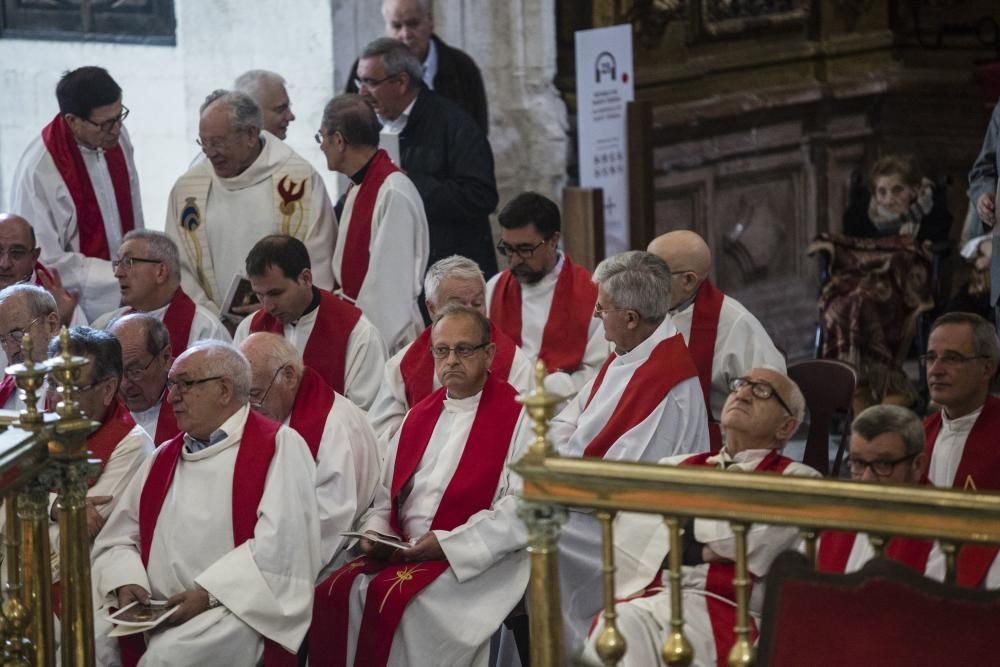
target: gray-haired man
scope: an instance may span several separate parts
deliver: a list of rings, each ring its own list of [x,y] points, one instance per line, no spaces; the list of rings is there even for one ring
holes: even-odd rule
[[[16,284],[0,290],[0,345],[9,363],[16,364],[25,362],[25,355],[22,347],[24,336],[29,334],[32,342],[31,362],[41,362],[47,358],[47,346],[59,331],[60,319],[55,300],[47,290],[36,285]],[[0,385],[0,408],[18,410],[24,408],[12,376],[5,376]],[[43,404],[44,397],[39,395],[39,407]]]

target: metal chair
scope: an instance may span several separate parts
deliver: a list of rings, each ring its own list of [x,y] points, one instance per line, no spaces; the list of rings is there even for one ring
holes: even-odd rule
[[[788,366],[788,376],[797,383],[804,395],[809,413],[809,430],[802,462],[814,468],[825,476],[830,474],[829,457],[829,439],[834,417],[841,417],[843,422],[838,448],[832,471],[834,478],[839,476],[851,422],[853,398],[856,384],[856,373],[850,365],[841,361],[819,359],[797,362]]]

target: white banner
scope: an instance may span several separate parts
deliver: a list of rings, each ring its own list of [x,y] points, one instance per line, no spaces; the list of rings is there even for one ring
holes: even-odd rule
[[[580,183],[582,187],[603,189],[605,228],[605,251],[607,256],[629,249],[627,105],[634,97],[632,42],[631,24],[575,32],[578,129],[578,148]]]

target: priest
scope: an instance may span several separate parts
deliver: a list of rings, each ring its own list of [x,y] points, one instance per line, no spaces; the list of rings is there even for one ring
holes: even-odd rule
[[[784,372],[786,368],[784,356],[779,352],[758,319],[735,299],[722,293],[710,280],[711,254],[709,247],[698,233],[687,230],[680,230],[660,235],[649,244],[648,251],[662,258],[671,269],[671,300],[670,313],[676,327],[684,337],[695,363],[710,419],[709,430],[712,452],[721,448],[721,432],[717,419],[729,393],[728,381],[755,367],[770,367]]]
[[[397,431],[407,411],[440,387],[440,382],[434,371],[434,361],[430,350],[431,328],[427,327],[415,341],[392,356],[385,365],[384,379],[369,413],[369,419],[383,448]],[[474,308],[485,315],[485,282],[482,271],[476,263],[467,258],[455,255],[435,262],[428,270],[424,280],[427,307],[432,319],[446,306],[456,304]],[[491,370],[498,378],[509,382],[520,392],[529,391],[533,381],[533,369],[530,360],[510,338],[491,323],[491,340],[496,347]]]
[[[262,332],[252,334],[240,344],[240,349],[251,365],[250,405],[261,415],[290,427],[304,438],[317,465],[316,490],[319,514],[323,569],[320,574],[320,580],[345,562],[348,539],[341,533],[353,530],[361,516],[370,506],[380,475],[381,462],[374,434],[363,411],[343,396],[335,393],[317,372],[303,364],[298,350],[285,338],[275,334]]]
[[[331,258],[336,236],[336,223],[334,212],[321,177],[310,164],[279,139],[262,128],[262,111],[250,96],[240,92],[216,90],[207,97],[201,108],[198,141],[207,159],[197,162],[177,180],[170,193],[165,230],[181,250],[182,285],[186,293],[198,303],[219,311],[235,276],[241,273],[248,250],[263,236],[276,233],[291,235],[305,243],[315,262],[316,284],[325,289],[333,288]]]
[[[425,326],[418,305],[429,249],[427,221],[420,195],[411,181],[379,146],[380,123],[370,104],[358,95],[346,94],[334,98],[326,105],[318,138],[329,169],[347,176],[349,180],[333,261],[333,271],[339,294],[354,303],[379,330],[391,355],[416,338]]]
[[[122,307],[103,315],[94,322],[94,327],[105,329],[116,319],[131,313],[148,313],[164,323],[170,335],[171,348],[175,356],[179,356],[190,345],[200,340],[217,339],[228,343],[231,337],[215,312],[193,301],[181,287],[180,258],[176,244],[165,233],[149,230],[137,230],[126,235],[112,264],[119,286]]]
[[[141,655],[145,665],[258,665],[292,665],[310,621],[314,580],[319,570],[319,533],[315,494],[315,467],[306,444],[298,434],[249,410],[250,368],[244,357],[231,346],[217,341],[203,341],[178,357],[170,371],[167,393],[182,433],[162,445],[133,478],[95,545],[93,567],[94,588],[106,606],[146,605],[151,600],[163,600],[176,611],[154,632],[125,638],[121,645],[107,636],[108,624],[100,620],[103,609],[95,614],[98,663],[135,665]]]
[[[781,450],[797,429],[805,413],[805,402],[799,387],[784,374],[770,369],[750,369],[745,375],[731,380],[731,392],[721,414],[727,444],[719,453],[683,454],[662,459],[661,464],[703,466],[741,473],[763,472],[819,478],[818,471],[781,455]],[[628,514],[619,520],[615,534],[616,562],[623,566],[619,571],[615,594],[626,601],[616,604],[617,623],[628,647],[621,665],[647,666],[660,664],[661,650],[671,630],[669,572],[660,570],[669,551],[668,533],[661,516]],[[703,667],[726,666],[736,617],[736,600],[732,583],[735,572],[735,541],[729,522],[696,518],[683,531],[682,587],[685,635],[694,648],[694,666]],[[754,583],[768,572],[772,561],[783,551],[794,546],[800,535],[795,527],[754,524],[747,533],[748,568],[752,577],[750,594],[751,630],[755,634],[763,599],[763,587]],[[601,665],[594,645],[603,628],[603,618],[595,618],[584,655],[584,664]]]
[[[310,256],[304,244],[293,236],[272,235],[262,239],[253,246],[245,261],[246,272],[253,290],[262,305],[261,309],[241,322],[234,336],[237,345],[254,332],[269,332],[282,335],[289,339],[301,353],[305,364],[317,371],[329,386],[364,410],[370,408],[378,390],[386,357],[385,346],[377,330],[359,309],[328,291],[316,287],[313,282]]]
[[[168,330],[162,322],[151,314],[136,313],[119,318],[112,323],[109,330],[118,340],[122,349],[124,371],[119,393],[120,397],[138,424],[143,427],[157,445],[175,436],[180,432],[170,404],[166,399],[166,386],[168,373],[173,361],[173,354]]]
[[[603,320],[605,336],[615,350],[593,378],[552,422],[550,434],[561,455],[620,461],[655,462],[668,456],[708,451],[707,418],[694,363],[668,313],[671,291],[669,267],[653,254],[632,250],[603,260],[593,274],[599,289],[594,316]],[[601,545],[599,525],[590,512],[573,512],[560,537],[560,568],[566,650],[578,652],[592,618],[601,606]]]
[[[124,233],[143,227],[142,207],[132,145],[123,124],[130,111],[122,103],[122,89],[102,67],[86,66],[64,73],[56,88],[59,112],[26,149],[15,171],[11,191],[13,212],[32,222],[41,250],[41,260],[48,268],[58,271],[66,288],[80,296],[80,304],[87,318],[93,319],[118,305],[110,263]]]
[[[0,291],[0,347],[10,364],[24,363],[26,358],[22,346],[24,335],[29,334],[32,342],[31,361],[36,363],[46,360],[49,342],[59,333],[60,321],[55,298],[44,288],[28,284],[14,284]],[[6,375],[0,383],[0,407],[10,410],[20,410],[25,407],[12,375]],[[44,406],[44,396],[38,395],[39,409]]]
[[[561,219],[558,207],[548,198],[533,192],[519,194],[498,214],[502,237],[497,248],[507,259],[509,268],[490,279],[486,286],[489,319],[519,346],[532,361],[543,360],[547,368],[546,388],[553,393],[569,398],[574,396],[584,384],[594,377],[610,352],[601,321],[592,315],[598,292],[589,271],[573,263],[566,253],[559,250]]]
[[[399,550],[365,537],[358,544],[363,555],[343,566],[317,587],[309,654],[310,665],[486,665],[491,637],[523,596],[528,580],[527,533],[516,514],[518,483],[508,466],[520,457],[530,437],[530,423],[518,405],[514,388],[488,370],[496,351],[485,316],[477,309],[453,304],[440,311],[431,332],[436,374],[443,385],[411,410],[391,443],[381,486],[361,529],[372,537],[387,536],[408,543]]]

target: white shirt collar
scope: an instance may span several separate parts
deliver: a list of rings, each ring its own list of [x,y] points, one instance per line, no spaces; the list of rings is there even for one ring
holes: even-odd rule
[[[438,70],[438,51],[436,45],[435,40],[431,37],[426,57],[423,63],[423,80],[427,87],[432,90],[434,89],[433,82]]]
[[[380,117],[379,119],[383,126],[383,132],[394,134],[399,134],[404,130],[407,124],[409,116],[415,104],[417,98],[416,96],[398,117],[390,121]]]
[[[970,431],[972,427],[978,418],[982,411],[982,407],[966,415],[955,419],[950,419],[942,408],[941,414],[943,427],[951,432],[963,432]]]

